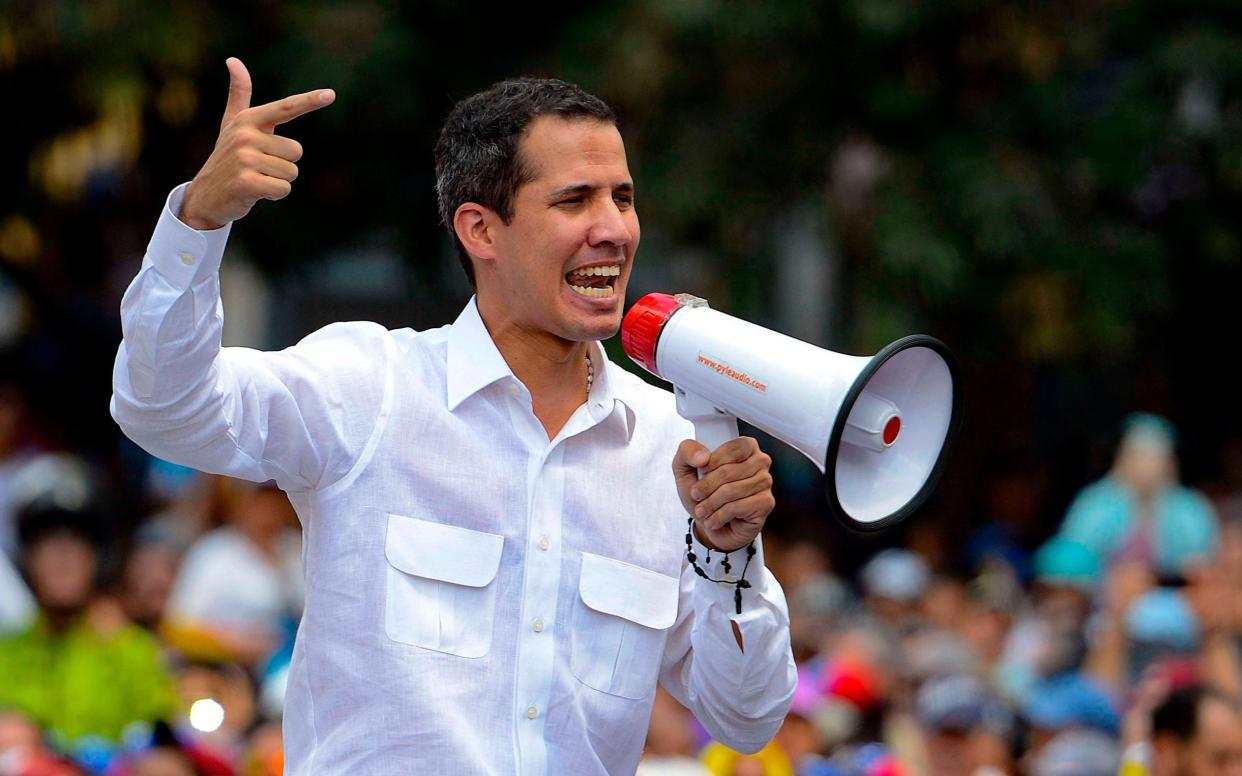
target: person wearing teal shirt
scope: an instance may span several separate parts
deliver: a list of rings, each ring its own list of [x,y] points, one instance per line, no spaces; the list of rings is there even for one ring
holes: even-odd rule
[[[1163,418],[1142,414],[1128,418],[1112,470],[1103,478],[1085,487],[1072,502],[1059,534],[1090,548],[1109,565],[1141,563],[1160,576],[1182,576],[1196,565],[1210,561],[1218,542],[1218,522],[1212,507],[1202,494],[1178,484],[1172,427]]]

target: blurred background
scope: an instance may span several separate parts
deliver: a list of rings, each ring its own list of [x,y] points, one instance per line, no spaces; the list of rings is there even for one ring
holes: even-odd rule
[[[788,593],[803,690],[772,752],[752,759],[721,751],[670,698],[658,697],[642,774],[1117,773],[1123,752],[1146,752],[1156,775],[1196,740],[1152,726],[1168,703],[1220,697],[1237,719],[1242,602],[1242,373],[1234,371],[1242,252],[1242,5],[1230,2],[986,2],[982,0],[657,0],[463,7],[450,2],[86,2],[9,0],[0,5],[0,80],[5,98],[0,182],[0,627],[0,773],[279,773],[281,676],[300,605],[297,522],[280,491],[212,478],[152,459],[122,436],[107,413],[120,304],[169,190],[193,176],[212,149],[227,92],[226,56],[242,57],[253,76],[255,104],[323,86],[336,89],[337,102],[284,128],[307,149],[293,196],[259,206],[233,231],[222,274],[227,344],[279,349],[332,320],[365,319],[418,330],[451,322],[470,294],[436,214],[431,146],[452,103],[506,77],[529,73],[576,81],[618,110],[645,236],[629,293],[692,291],[722,310],[835,350],[868,355],[905,333],[929,333],[947,342],[963,366],[965,422],[936,495],[912,520],[882,535],[852,535],[829,517],[814,466],[773,440],[778,507],[765,532],[769,562]],[[1232,751],[1242,769],[1242,718],[1236,720]],[[609,355],[632,369],[614,339]]]

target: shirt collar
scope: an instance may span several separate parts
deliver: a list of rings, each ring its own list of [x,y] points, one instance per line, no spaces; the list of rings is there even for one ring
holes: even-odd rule
[[[452,412],[469,397],[495,382],[507,378],[517,380],[494,343],[479,314],[476,297],[472,297],[450,328],[447,338],[447,409]],[[593,420],[600,423],[613,416],[627,441],[632,437],[635,417],[632,407],[618,392],[619,382],[613,372],[620,368],[610,362],[601,343],[591,343],[590,350],[594,372],[592,388],[588,401],[588,410]]]
[[[588,410],[594,420],[601,422],[610,419],[617,423],[627,442],[632,438],[635,422],[635,415],[631,405],[617,390],[621,385],[616,373],[621,369],[610,361],[600,342],[591,343],[590,352],[594,369],[594,374],[591,392],[588,398]]]
[[[479,314],[475,297],[472,297],[452,325],[447,337],[447,405],[450,412],[454,411],[463,401],[492,383],[507,377],[515,379],[511,370],[496,347]]]

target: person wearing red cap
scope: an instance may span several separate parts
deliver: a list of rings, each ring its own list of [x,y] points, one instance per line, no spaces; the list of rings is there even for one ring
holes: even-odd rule
[[[250,75],[234,58],[230,95],[216,148],[193,182],[174,190],[122,307],[124,337],[114,370],[113,416],[131,438],[162,459],[256,481],[272,478],[289,494],[304,527],[305,610],[290,669],[285,711],[286,774],[495,773],[602,775],[635,771],[657,682],[692,710],[714,737],[741,751],[758,752],[774,735],[791,701],[795,679],[784,594],[764,566],[758,535],[773,507],[769,458],[747,437],[708,451],[675,412],[673,397],[611,364],[597,342],[616,333],[640,235],[633,184],[613,112],[605,103],[570,84],[550,79],[514,79],[460,102],[450,113],[436,148],[440,213],[476,293],[452,326],[421,332],[362,323],[334,323],[279,354],[220,347],[221,311],[217,273],[229,229],[258,201],[289,195],[303,148],[276,133],[277,126],[334,101],[332,90],[319,90],[250,108]]]

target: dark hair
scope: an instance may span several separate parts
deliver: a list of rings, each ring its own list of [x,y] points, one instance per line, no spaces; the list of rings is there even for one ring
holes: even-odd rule
[[[519,156],[520,139],[532,121],[540,116],[551,114],[567,119],[587,119],[616,124],[616,115],[606,103],[575,85],[555,79],[518,78],[504,81],[457,103],[446,119],[435,148],[436,184],[440,217],[456,248],[464,270],[472,286],[476,286],[471,259],[455,233],[453,221],[457,209],[465,202],[474,202],[493,210],[507,225],[512,217],[513,197],[520,186],[532,179],[533,173]]]
[[[1169,735],[1183,742],[1192,739],[1197,732],[1202,707],[1209,701],[1219,702],[1239,714],[1239,708],[1229,696],[1210,686],[1193,685],[1173,691],[1152,711],[1152,732],[1153,738],[1163,735]]]

